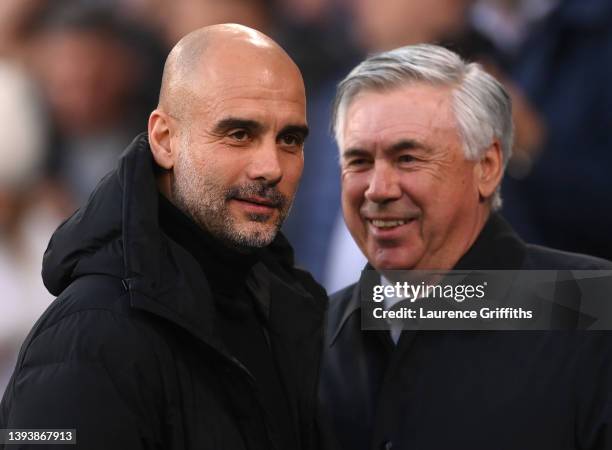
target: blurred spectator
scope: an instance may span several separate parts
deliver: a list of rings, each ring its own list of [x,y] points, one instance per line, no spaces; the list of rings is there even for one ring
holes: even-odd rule
[[[471,22],[473,26],[493,41],[495,45],[507,54],[515,56],[518,50],[523,44],[529,33],[531,26],[549,13],[557,4],[559,0],[477,0],[471,12]]]
[[[171,1],[163,0],[118,0],[118,3],[124,7],[124,12],[144,23],[148,23],[152,28],[158,31],[168,49],[174,46],[179,39],[193,30],[209,25],[223,23],[238,23],[265,32],[271,28],[272,6],[272,0],[175,0]]]
[[[533,161],[533,167],[520,184],[515,183],[516,201],[527,207],[539,243],[578,252],[586,253],[612,259],[612,184],[609,173],[612,163],[612,146],[609,134],[612,124],[612,90],[609,83],[612,78],[612,3],[608,0],[562,0],[552,6],[547,15],[531,30],[514,63],[513,76],[544,118],[548,132],[540,156]]]
[[[100,178],[114,167],[118,156],[118,149],[124,148],[138,132],[144,129],[148,112],[155,106],[157,93],[156,85],[159,81],[162,67],[161,50],[145,39],[148,35],[137,27],[124,23],[107,9],[73,2],[50,4],[42,13],[35,41],[33,65],[34,73],[41,85],[47,101],[55,136],[52,146],[56,158],[54,162],[59,176],[65,181],[78,204],[84,201]]]
[[[284,0],[278,2],[279,8],[275,11],[276,23],[273,32],[300,67],[310,94],[314,96],[318,95],[317,88],[322,84],[329,82],[331,78],[341,78],[349,67],[361,59],[361,53],[351,40],[348,34],[349,23],[346,19],[346,13],[341,0]]]
[[[353,32],[360,45],[369,52],[379,52],[407,45],[425,42],[437,42],[462,33],[467,26],[466,17],[473,0],[347,0],[350,6],[354,23]]]
[[[3,0],[0,4],[0,56],[14,60],[23,60],[27,59],[29,51],[29,38],[31,35],[34,19],[37,14],[48,2],[48,0]]]
[[[2,294],[0,302],[0,392],[4,391],[8,375],[13,369],[19,347],[33,324],[52,299],[44,287],[40,276],[43,253],[51,233],[62,219],[47,192],[42,191],[42,177],[45,155],[46,124],[39,100],[33,87],[21,69],[5,61],[0,60],[0,121],[3,125],[2,141],[0,145],[0,251],[0,290]]]

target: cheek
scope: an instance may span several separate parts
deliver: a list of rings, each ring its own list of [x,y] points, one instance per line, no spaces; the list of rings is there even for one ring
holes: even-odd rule
[[[423,203],[426,216],[429,220],[429,227],[437,228],[442,224],[447,224],[463,212],[471,210],[468,206],[475,202],[478,203],[478,193],[468,172],[457,171],[447,175],[443,181],[431,187],[431,191],[423,193],[424,197]]]
[[[432,203],[440,201],[440,191],[443,187],[444,182],[442,182],[436,178],[432,177],[430,173],[423,171],[416,171],[411,173],[405,173],[401,174],[400,187],[403,197],[401,201],[404,206],[413,210],[419,210],[424,212],[432,206]]]
[[[202,173],[218,180],[227,187],[239,184],[243,181],[246,176],[248,160],[240,155],[240,153],[228,151],[228,149],[221,146],[214,151],[202,152],[198,161],[194,161],[202,171]]]
[[[303,171],[304,163],[303,154],[301,155],[291,155],[283,161],[283,177],[281,183],[282,188],[280,189],[287,194],[294,195],[298,188]]]
[[[464,204],[479,200],[478,199],[478,190],[475,181],[474,172],[471,167],[465,167],[464,170],[458,170],[450,180],[447,185],[448,187],[446,195],[449,198],[453,198],[456,204]]]
[[[364,200],[364,194],[367,188],[367,183],[363,176],[359,174],[343,174],[342,179],[342,189],[341,198],[343,214],[347,225],[352,234],[363,227],[362,220],[360,214],[360,209]]]
[[[201,183],[217,185],[221,186],[224,182],[228,174],[227,168],[220,164],[215,160],[211,158],[209,159],[203,159],[199,157],[195,157],[189,161],[185,161],[189,164],[188,167],[184,167],[184,171],[188,173],[190,178],[189,182],[194,183]]]
[[[363,174],[355,173],[344,173],[341,178],[342,198],[343,207],[350,209],[356,209],[358,211],[364,200],[364,195],[368,185],[368,180]]]

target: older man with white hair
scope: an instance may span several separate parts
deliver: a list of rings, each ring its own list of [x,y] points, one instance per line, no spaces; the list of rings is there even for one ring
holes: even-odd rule
[[[501,84],[476,64],[466,62],[449,50],[431,45],[413,45],[372,56],[356,67],[339,85],[334,108],[334,130],[340,150],[343,213],[349,230],[369,263],[361,280],[336,294],[331,301],[321,392],[342,449],[369,449],[593,449],[612,448],[610,394],[612,383],[612,341],[608,332],[541,331],[529,332],[489,331],[363,331],[361,293],[365,288],[365,272],[396,270],[452,270],[611,269],[608,261],[525,244],[498,213],[502,204],[500,184],[514,142],[510,98]]]

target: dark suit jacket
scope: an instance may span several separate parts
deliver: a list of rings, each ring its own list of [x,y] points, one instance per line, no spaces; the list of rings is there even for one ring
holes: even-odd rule
[[[392,344],[388,331],[361,331],[359,288],[358,282],[332,296],[329,314],[320,394],[340,447],[347,450],[385,449],[426,450],[462,449],[477,450],[527,450],[612,449],[612,332],[556,331],[404,331],[397,345]],[[455,269],[611,269],[612,262],[525,244],[502,218],[493,214],[474,244],[457,265]]]

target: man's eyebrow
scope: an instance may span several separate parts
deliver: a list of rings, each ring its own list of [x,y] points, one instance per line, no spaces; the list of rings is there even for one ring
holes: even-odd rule
[[[386,153],[394,154],[395,153],[406,150],[420,149],[426,151],[431,151],[431,147],[419,141],[411,139],[403,139],[393,144],[386,149]],[[342,158],[355,157],[363,157],[371,155],[368,151],[358,147],[352,147],[342,152]]]
[[[280,130],[278,134],[280,135],[291,134],[297,134],[301,136],[305,140],[309,133],[309,128],[305,125],[287,125]]]
[[[396,153],[404,150],[408,150],[419,149],[427,151],[431,151],[431,148],[425,144],[419,141],[411,139],[403,139],[389,146],[387,150],[390,153]]]
[[[228,117],[219,121],[215,126],[212,133],[218,134],[222,134],[232,129],[238,128],[242,128],[247,129],[253,132],[261,131],[263,128],[262,124],[254,120],[237,118],[235,117]]]
[[[370,152],[360,148],[348,148],[348,149],[342,152],[342,158],[359,157],[365,157],[370,155]]]

